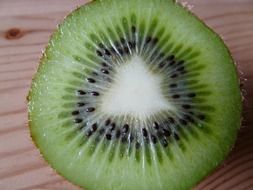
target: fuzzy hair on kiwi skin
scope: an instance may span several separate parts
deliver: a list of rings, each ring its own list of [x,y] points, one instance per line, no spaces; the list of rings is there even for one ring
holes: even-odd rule
[[[43,59],[47,56],[47,48],[45,52],[44,52],[40,61],[40,65],[41,64],[43,63]],[[32,138],[36,146],[38,147],[38,145],[36,143],[36,138],[31,135]],[[27,97],[27,100],[29,103],[30,99],[30,92],[31,94],[30,90],[29,93]],[[45,159],[46,160],[48,159],[43,155],[42,155]],[[54,169],[57,173],[62,174],[58,171],[57,171]],[[30,117],[29,119],[29,127],[30,125]],[[188,10],[184,7],[188,12],[190,10]],[[50,37],[52,38],[54,35],[54,34]],[[40,67],[39,65],[38,72],[40,68]],[[91,2],[89,3],[91,3],[95,2],[93,1]],[[198,20],[202,22],[199,18]],[[61,25],[60,23],[59,27]],[[78,7],[77,9],[79,9]],[[62,176],[64,176],[63,174]]]

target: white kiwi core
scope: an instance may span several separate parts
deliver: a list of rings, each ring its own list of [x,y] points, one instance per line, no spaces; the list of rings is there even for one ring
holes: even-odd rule
[[[154,73],[150,72],[144,60],[140,56],[136,55],[124,64],[120,65],[116,70],[115,78],[114,82],[108,91],[102,96],[101,111],[107,114],[116,116],[121,115],[131,115],[136,118],[145,120],[146,118],[151,116],[158,112],[170,109],[172,110],[173,106],[165,97],[162,92],[161,87],[162,79],[159,75],[155,75]]]

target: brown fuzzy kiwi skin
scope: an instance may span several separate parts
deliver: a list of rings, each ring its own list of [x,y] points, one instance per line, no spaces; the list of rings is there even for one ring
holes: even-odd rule
[[[190,14],[192,15],[214,34],[224,45],[227,51],[232,58],[235,67],[237,72],[238,84],[239,87],[240,85],[240,81],[244,80],[245,79],[241,76],[235,61],[228,47],[224,42],[221,36],[218,34],[201,19],[194,13],[180,3],[175,0],[171,0],[174,1],[172,2],[180,6]],[[49,46],[48,42],[47,45],[44,52],[42,52],[41,59],[40,57],[39,63],[36,69],[36,73],[33,75],[28,93],[26,97],[27,104],[30,102],[31,98],[32,89],[32,85],[38,72],[40,71],[41,65],[42,63],[43,65],[43,60],[47,58],[47,51]],[[88,6],[86,5],[91,4],[97,1],[98,0],[92,0],[82,5],[71,11],[70,12],[66,17],[65,16],[59,25],[58,23],[58,25],[54,31],[50,36],[48,41],[49,43],[56,33],[58,28],[62,25],[65,19],[72,16],[72,14],[83,6]],[[39,151],[40,154],[44,160],[44,162],[51,166],[54,172],[58,174],[63,178],[68,181],[70,181],[68,179],[63,176],[60,172],[54,169],[52,165],[48,162],[47,158],[43,155],[36,141],[36,139],[31,133],[31,129],[30,131],[30,135],[31,139],[35,146]],[[210,171],[209,175],[206,176],[199,180],[200,181],[194,185],[196,186],[211,175],[213,174],[213,173],[217,168],[217,167],[221,167],[225,165],[226,161],[226,157],[228,157],[228,155],[227,155],[222,163],[218,163],[216,167],[211,171]],[[27,126],[30,130],[31,126],[31,121],[29,111],[28,109],[28,121]],[[243,110],[243,103],[244,98],[242,90],[241,91],[241,97],[242,107],[239,109]],[[73,182],[70,182],[73,184],[82,189],[82,187],[77,184]],[[231,144],[230,153],[234,147],[234,143],[232,146]],[[242,123],[243,118],[241,112],[241,125]],[[240,127],[237,132],[237,134],[240,129]],[[236,140],[237,139],[233,140],[236,141]]]

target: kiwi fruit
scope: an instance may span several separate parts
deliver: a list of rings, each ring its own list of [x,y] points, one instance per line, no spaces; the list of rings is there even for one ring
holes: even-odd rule
[[[73,183],[87,190],[184,190],[192,188],[222,162],[233,146],[240,125],[241,111],[241,96],[236,68],[229,52],[220,37],[180,4],[172,0],[96,0],[78,8],[68,16],[53,35],[43,55],[28,96],[29,124],[32,138],[47,162],[60,174]]]

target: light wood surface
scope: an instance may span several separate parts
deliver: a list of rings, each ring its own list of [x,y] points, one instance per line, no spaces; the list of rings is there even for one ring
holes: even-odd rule
[[[30,138],[27,123],[26,97],[32,77],[36,70],[41,53],[47,43],[50,36],[58,23],[72,10],[87,1],[82,0],[0,0],[0,190],[77,190],[78,188],[68,182],[54,172],[44,161],[35,147]],[[221,35],[229,47],[236,62],[243,78],[247,78],[243,85],[245,101],[242,126],[237,142],[232,152],[223,165],[198,185],[197,190],[248,190],[253,189],[253,131],[252,127],[253,121],[253,50],[253,0],[187,0],[188,5],[193,5],[192,11],[195,13],[217,32]]]

